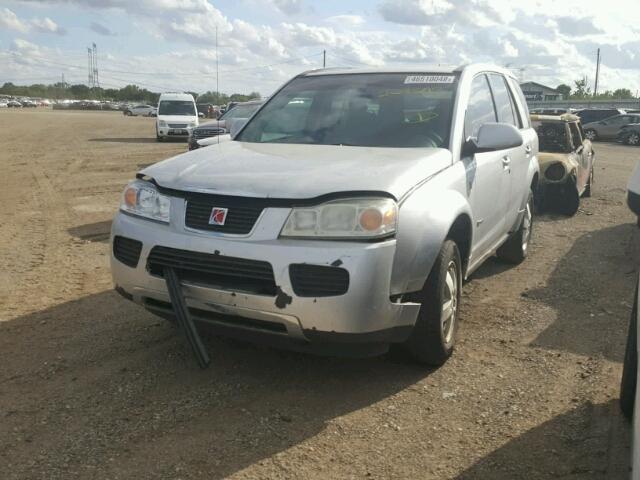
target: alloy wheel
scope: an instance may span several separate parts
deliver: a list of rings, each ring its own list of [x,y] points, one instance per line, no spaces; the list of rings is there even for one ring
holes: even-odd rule
[[[452,340],[455,329],[455,323],[457,318],[458,296],[458,269],[457,265],[454,261],[450,261],[447,269],[445,281],[445,289],[441,312],[441,321],[444,340],[446,344],[450,344]]]
[[[630,145],[636,145],[640,144],[640,134],[638,133],[631,133],[627,138],[627,143]]]

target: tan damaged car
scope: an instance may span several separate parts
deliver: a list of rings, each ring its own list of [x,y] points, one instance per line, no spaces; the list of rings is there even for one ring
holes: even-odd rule
[[[579,116],[570,114],[565,114],[560,116],[542,115],[531,115],[531,122],[538,135],[539,141],[539,160],[541,176],[537,196],[538,207],[544,210],[554,211],[567,215],[572,215],[577,212],[581,196],[589,197],[591,193],[593,178],[594,153],[591,141],[584,138]]]

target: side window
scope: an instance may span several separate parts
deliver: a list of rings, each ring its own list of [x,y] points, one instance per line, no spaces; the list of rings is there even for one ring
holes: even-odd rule
[[[502,75],[494,74],[489,74],[488,76],[493,94],[499,122],[507,123],[517,127],[516,121],[511,98],[504,79]]]
[[[515,105],[517,105],[517,109],[519,117],[520,122],[523,128],[530,128],[531,126],[529,117],[529,113],[525,97],[520,87],[514,79],[510,78],[508,80],[512,92],[515,93]]]
[[[497,118],[489,85],[486,76],[483,74],[475,77],[472,82],[470,95],[465,118],[465,139],[469,137],[477,137],[479,129],[483,124],[497,121]]]
[[[576,150],[582,145],[582,136],[577,124],[573,122],[568,123],[571,134],[572,141],[573,147],[573,149]]]

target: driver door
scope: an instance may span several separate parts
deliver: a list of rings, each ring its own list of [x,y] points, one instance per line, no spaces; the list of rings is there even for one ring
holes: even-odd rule
[[[462,155],[461,159],[465,166],[466,172],[466,186],[473,217],[474,239],[472,249],[472,257],[476,258],[481,256],[494,246],[503,237],[506,227],[505,219],[509,203],[510,187],[510,169],[505,160],[506,155],[504,151],[478,153],[468,156]],[[473,79],[469,101],[465,117],[465,140],[470,137],[477,137],[480,127],[486,123],[492,123],[497,121],[497,116],[488,80],[486,74],[480,74]]]

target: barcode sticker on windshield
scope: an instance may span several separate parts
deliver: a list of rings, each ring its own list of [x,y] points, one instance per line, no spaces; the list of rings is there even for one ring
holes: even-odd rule
[[[456,76],[448,75],[412,75],[405,78],[404,84],[449,84],[454,82]]]

